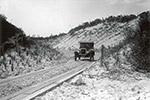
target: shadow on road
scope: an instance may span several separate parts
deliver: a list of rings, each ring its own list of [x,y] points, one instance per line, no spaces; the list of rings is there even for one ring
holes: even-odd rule
[[[93,62],[98,60],[94,60],[86,59],[80,59],[80,61],[88,61]]]

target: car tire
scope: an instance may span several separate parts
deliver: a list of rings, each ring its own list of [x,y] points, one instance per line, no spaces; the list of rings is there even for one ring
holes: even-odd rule
[[[90,61],[92,61],[92,55],[90,55]]]
[[[92,61],[94,61],[94,55],[92,58]]]
[[[76,54],[74,58],[75,58],[75,62],[77,59]]]
[[[74,54],[74,58],[76,62],[78,56],[78,52],[75,51]]]
[[[80,58],[82,57],[78,56],[79,60],[80,60]]]
[[[94,55],[90,55],[90,61],[94,61]]]

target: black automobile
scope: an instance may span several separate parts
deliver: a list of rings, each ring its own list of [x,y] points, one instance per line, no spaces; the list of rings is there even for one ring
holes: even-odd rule
[[[75,59],[76,62],[77,58],[80,59],[82,57],[90,57],[90,60],[94,60],[94,54],[95,56],[94,47],[94,42],[79,42],[80,46],[79,51],[75,51],[74,53],[75,57],[74,55]]]

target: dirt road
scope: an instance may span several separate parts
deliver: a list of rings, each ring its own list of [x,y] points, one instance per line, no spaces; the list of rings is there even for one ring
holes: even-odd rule
[[[4,98],[3,100],[5,100],[5,98],[7,98],[12,97],[16,95],[18,95],[18,93],[23,92],[30,90],[29,88],[41,83],[42,82],[49,80],[49,79],[59,75],[67,72],[76,68],[85,67],[92,63],[93,61],[92,62],[87,59],[82,59],[79,61],[74,61],[73,54],[74,54],[73,51],[63,51],[65,56],[68,60],[67,63],[64,63],[60,65],[56,66],[52,67],[54,68],[49,68],[38,71],[24,75],[11,78],[9,78],[5,80],[0,81],[0,98]]]

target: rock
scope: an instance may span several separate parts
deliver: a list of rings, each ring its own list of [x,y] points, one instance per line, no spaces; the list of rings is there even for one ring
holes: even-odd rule
[[[8,72],[4,72],[6,73],[1,73],[0,75],[0,79],[4,79],[8,77]]]
[[[141,87],[137,85],[135,85],[131,90],[133,91],[131,92],[136,92],[138,95],[140,93]]]
[[[42,100],[42,98],[40,97],[36,97],[35,100]]]
[[[85,85],[86,84],[83,80],[81,76],[78,77],[72,80],[71,84],[79,86],[81,85]]]

